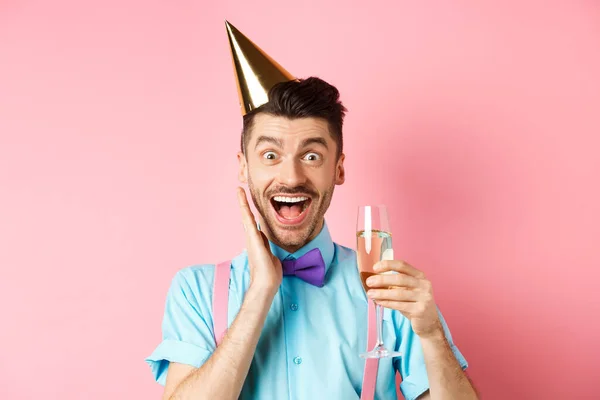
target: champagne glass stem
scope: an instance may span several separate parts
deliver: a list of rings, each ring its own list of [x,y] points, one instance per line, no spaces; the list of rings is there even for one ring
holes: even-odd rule
[[[383,324],[383,308],[380,304],[376,304],[376,308],[377,330],[377,342],[375,346],[377,348],[384,345],[383,344],[382,332]]]

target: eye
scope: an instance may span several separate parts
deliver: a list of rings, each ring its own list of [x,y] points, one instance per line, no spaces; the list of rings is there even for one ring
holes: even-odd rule
[[[304,157],[305,160],[310,161],[317,161],[321,159],[320,155],[316,153],[312,152],[311,153],[307,153]]]
[[[268,160],[275,160],[277,157],[276,153],[272,151],[268,151],[263,154],[263,158],[267,159]]]

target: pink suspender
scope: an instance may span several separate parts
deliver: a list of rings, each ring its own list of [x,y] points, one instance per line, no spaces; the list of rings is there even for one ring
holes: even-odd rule
[[[229,286],[231,266],[231,261],[227,261],[216,265],[214,275],[213,300],[212,304],[215,340],[217,346],[220,344],[228,328],[228,306]]]
[[[376,382],[378,369],[378,363],[379,359],[371,359],[366,360],[363,378],[361,400],[367,400],[374,399]],[[367,351],[371,351],[375,346],[377,338],[376,311],[375,305],[372,301],[368,301],[368,328]]]
[[[228,308],[229,286],[231,266],[231,261],[227,261],[216,265],[214,275],[213,300],[212,308],[213,312],[214,329],[215,339],[217,346],[220,344],[228,328]],[[362,389],[361,400],[369,400],[374,399],[375,389],[378,367],[378,359],[366,359]],[[375,305],[369,301],[368,312],[368,329],[367,352],[374,348],[377,336],[376,331],[376,318]]]

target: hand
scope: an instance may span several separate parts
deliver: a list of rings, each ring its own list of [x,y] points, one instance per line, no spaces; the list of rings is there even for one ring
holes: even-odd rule
[[[246,245],[250,270],[250,286],[275,293],[278,289],[282,281],[283,271],[281,263],[279,259],[271,253],[267,239],[263,232],[257,229],[255,218],[249,206],[244,189],[238,187],[237,191],[240,208],[242,215],[242,220],[246,238]]]
[[[439,318],[431,284],[425,277],[424,273],[402,261],[394,260],[385,260],[377,263],[374,267],[374,271],[377,275],[372,276],[365,281],[369,287],[376,288],[368,291],[367,295],[378,304],[384,307],[400,311],[404,316],[410,320],[414,332],[422,338],[433,337],[440,334],[444,334]],[[394,271],[399,273],[379,275],[386,271]]]

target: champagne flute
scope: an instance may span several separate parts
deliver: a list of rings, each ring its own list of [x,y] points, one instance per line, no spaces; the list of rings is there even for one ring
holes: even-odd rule
[[[360,206],[358,211],[357,228],[357,264],[363,288],[365,292],[369,290],[366,281],[369,277],[376,274],[373,269],[374,265],[381,260],[393,260],[393,256],[392,239],[387,210],[384,205],[378,205],[376,206]],[[384,345],[382,336],[383,320],[383,307],[376,304],[377,322],[377,341],[373,350],[359,355],[363,358],[383,358],[401,356],[401,352],[392,351],[387,349]]]

